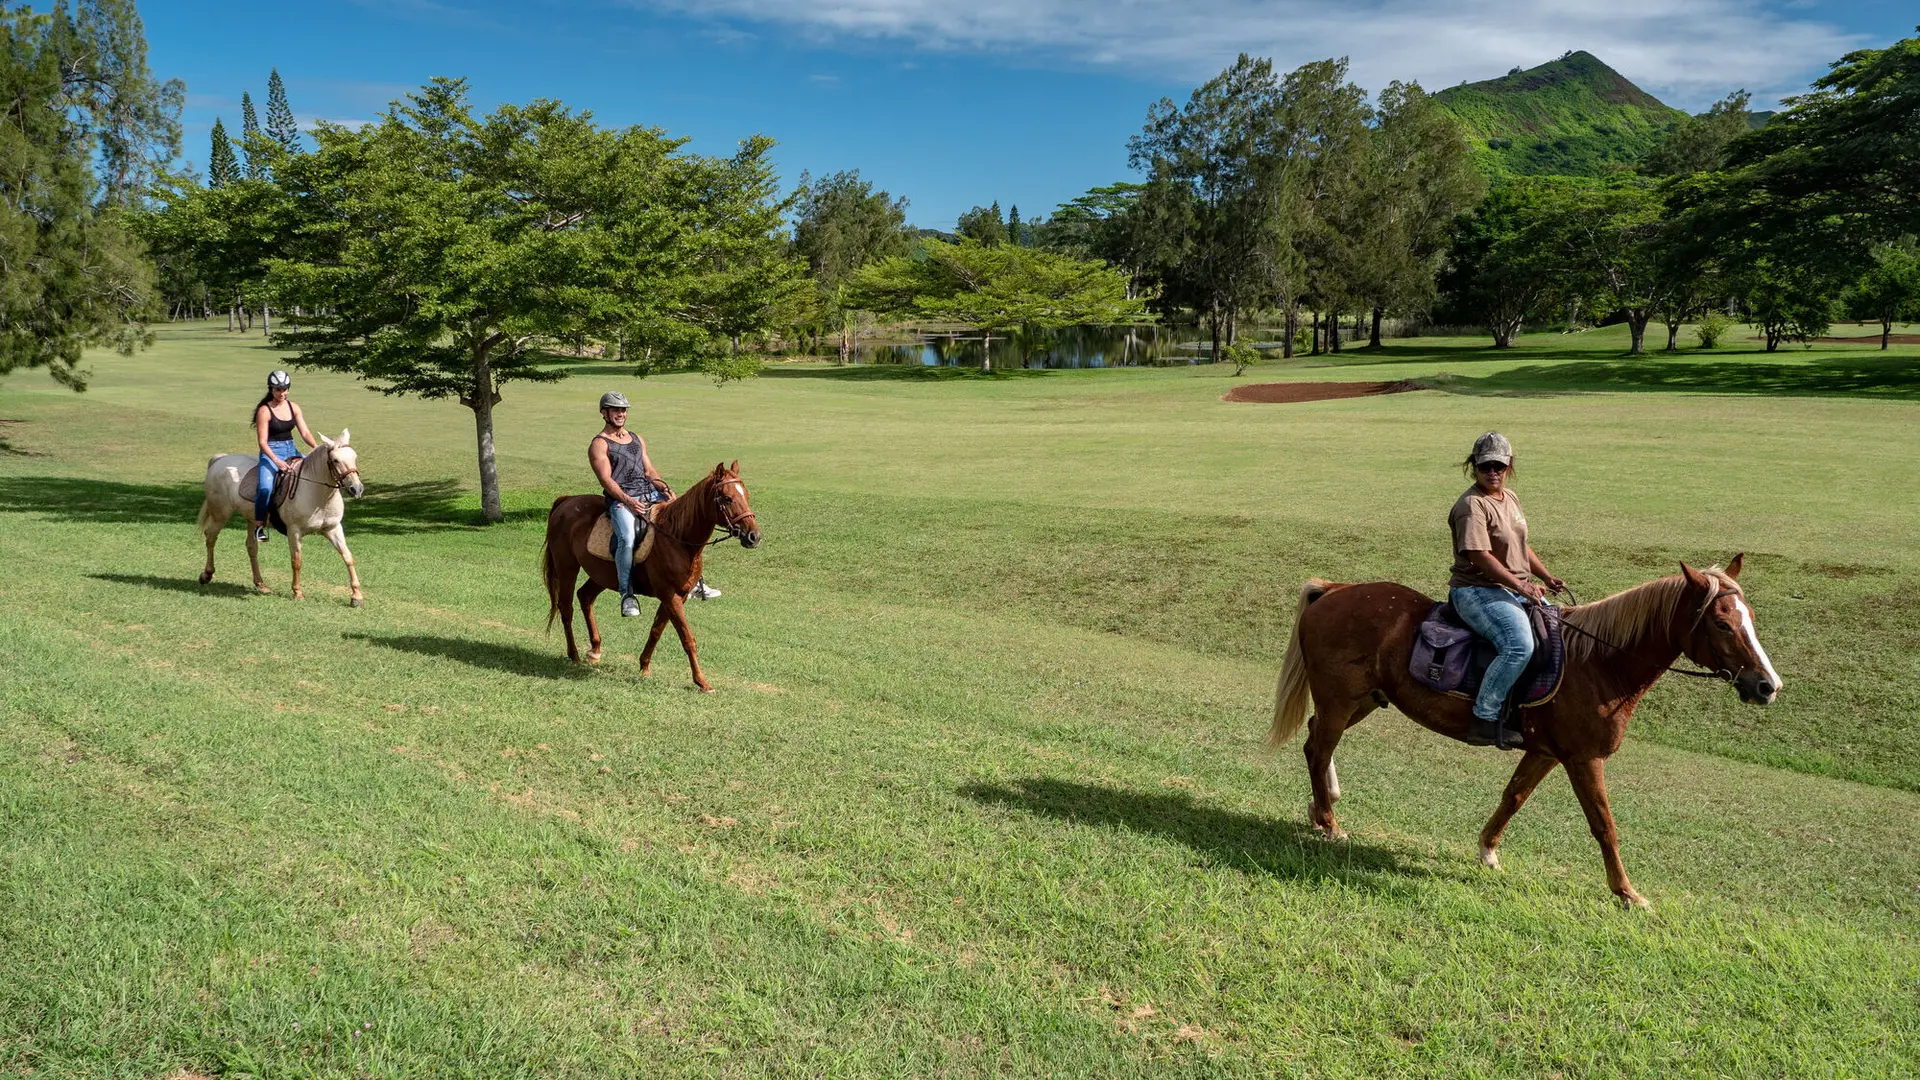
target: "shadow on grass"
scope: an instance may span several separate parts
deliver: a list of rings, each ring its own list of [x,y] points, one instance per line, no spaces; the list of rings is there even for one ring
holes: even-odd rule
[[[1303,822],[1276,820],[1210,807],[1180,793],[1146,793],[1039,777],[1016,781],[1013,787],[991,784],[966,784],[957,791],[975,801],[1082,824],[1113,825],[1182,842],[1216,866],[1291,878],[1369,879],[1384,874],[1431,878],[1431,872],[1406,865],[1395,853],[1356,840],[1329,844]]]
[[[760,378],[782,379],[793,378],[827,379],[851,382],[903,381],[991,381],[1052,376],[1066,369],[995,368],[989,372],[969,367],[930,366],[915,364],[850,364],[841,366],[769,366],[762,371]]]
[[[1421,380],[1437,390],[1462,394],[1550,393],[1557,392],[1681,392],[1781,396],[1855,396],[1902,400],[1920,399],[1920,365],[1912,357],[1813,360],[1798,362],[1680,360],[1646,357],[1611,361],[1582,360],[1549,365],[1531,365],[1475,378],[1444,376]]]
[[[39,513],[62,521],[93,524],[193,524],[203,497],[202,483],[140,484],[66,477],[27,476],[10,478],[0,490],[0,512]],[[344,525],[349,533],[396,534],[479,528],[485,525],[472,496],[451,478],[392,485],[370,484],[366,496],[348,501]],[[508,511],[507,521],[544,521],[548,512],[545,506]]]
[[[343,638],[410,654],[439,657],[478,667],[524,676],[554,679],[586,678],[590,673],[585,667],[573,663],[560,653],[532,650],[520,646],[473,640],[416,634],[385,636],[349,632],[341,634]]]
[[[201,585],[196,578],[170,578],[151,575],[139,575],[108,573],[93,573],[85,576],[101,581],[204,596],[243,597],[253,595],[253,589],[235,582],[216,581]]]

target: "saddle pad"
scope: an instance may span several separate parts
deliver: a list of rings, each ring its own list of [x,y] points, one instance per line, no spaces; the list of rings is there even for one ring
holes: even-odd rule
[[[1492,644],[1464,625],[1450,605],[1437,604],[1422,624],[1409,664],[1409,672],[1423,685],[1469,701],[1475,697],[1489,665],[1497,654]],[[1564,675],[1565,653],[1560,610],[1552,605],[1529,604],[1528,615],[1536,637],[1533,657],[1514,689],[1520,708],[1544,705],[1556,695]]]
[[[588,553],[599,558],[612,562],[612,542],[613,532],[610,518],[603,513],[597,520],[589,536],[587,546]],[[649,526],[640,540],[634,558],[635,563],[643,562],[651,551],[656,531]],[[649,523],[652,516],[652,506],[648,507]]]

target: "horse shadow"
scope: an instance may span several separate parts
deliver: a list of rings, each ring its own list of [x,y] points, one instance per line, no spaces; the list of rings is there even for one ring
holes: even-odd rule
[[[1433,870],[1412,866],[1393,851],[1359,840],[1330,843],[1303,822],[1272,819],[1209,806],[1184,793],[1149,793],[1043,777],[1016,780],[1012,786],[982,783],[964,784],[957,792],[975,801],[1078,824],[1121,827],[1139,833],[1157,835],[1185,844],[1212,866],[1291,879],[1328,879],[1383,888],[1391,877],[1430,878],[1437,876]]]
[[[554,679],[581,679],[591,675],[587,668],[569,661],[565,656],[508,644],[424,634],[407,634],[387,636],[348,632],[342,634],[343,639],[360,642],[410,654],[444,658],[471,666],[524,676]]]
[[[246,597],[254,594],[252,588],[233,582],[219,581],[202,584],[195,578],[170,578],[153,575],[141,575],[110,573],[92,573],[85,576],[94,579],[124,585],[131,585],[203,596],[208,595],[226,597]]]

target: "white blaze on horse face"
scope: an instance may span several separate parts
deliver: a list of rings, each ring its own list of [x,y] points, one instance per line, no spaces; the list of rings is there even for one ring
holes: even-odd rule
[[[1783,682],[1775,670],[1766,651],[1759,641],[1750,610],[1741,598],[1736,596],[1734,602],[1741,619],[1741,628],[1751,648],[1759,659],[1766,674],[1776,692],[1783,688]]]

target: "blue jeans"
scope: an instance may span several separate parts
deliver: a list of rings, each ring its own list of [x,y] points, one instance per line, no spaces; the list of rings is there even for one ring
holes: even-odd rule
[[[611,503],[608,512],[613,534],[612,551],[620,593],[623,599],[633,595],[630,582],[633,562],[633,553],[637,524],[636,517],[628,507],[619,503]]]
[[[1498,653],[1484,674],[1473,709],[1474,716],[1491,723],[1498,719],[1501,707],[1531,659],[1534,649],[1533,635],[1522,597],[1503,587],[1453,587],[1449,593],[1449,602],[1467,625],[1494,645]]]
[[[262,452],[258,459],[257,490],[254,502],[255,520],[264,523],[267,518],[270,501],[277,483],[278,470],[269,454]],[[290,464],[301,459],[293,440],[269,441],[268,446],[281,460]]]

